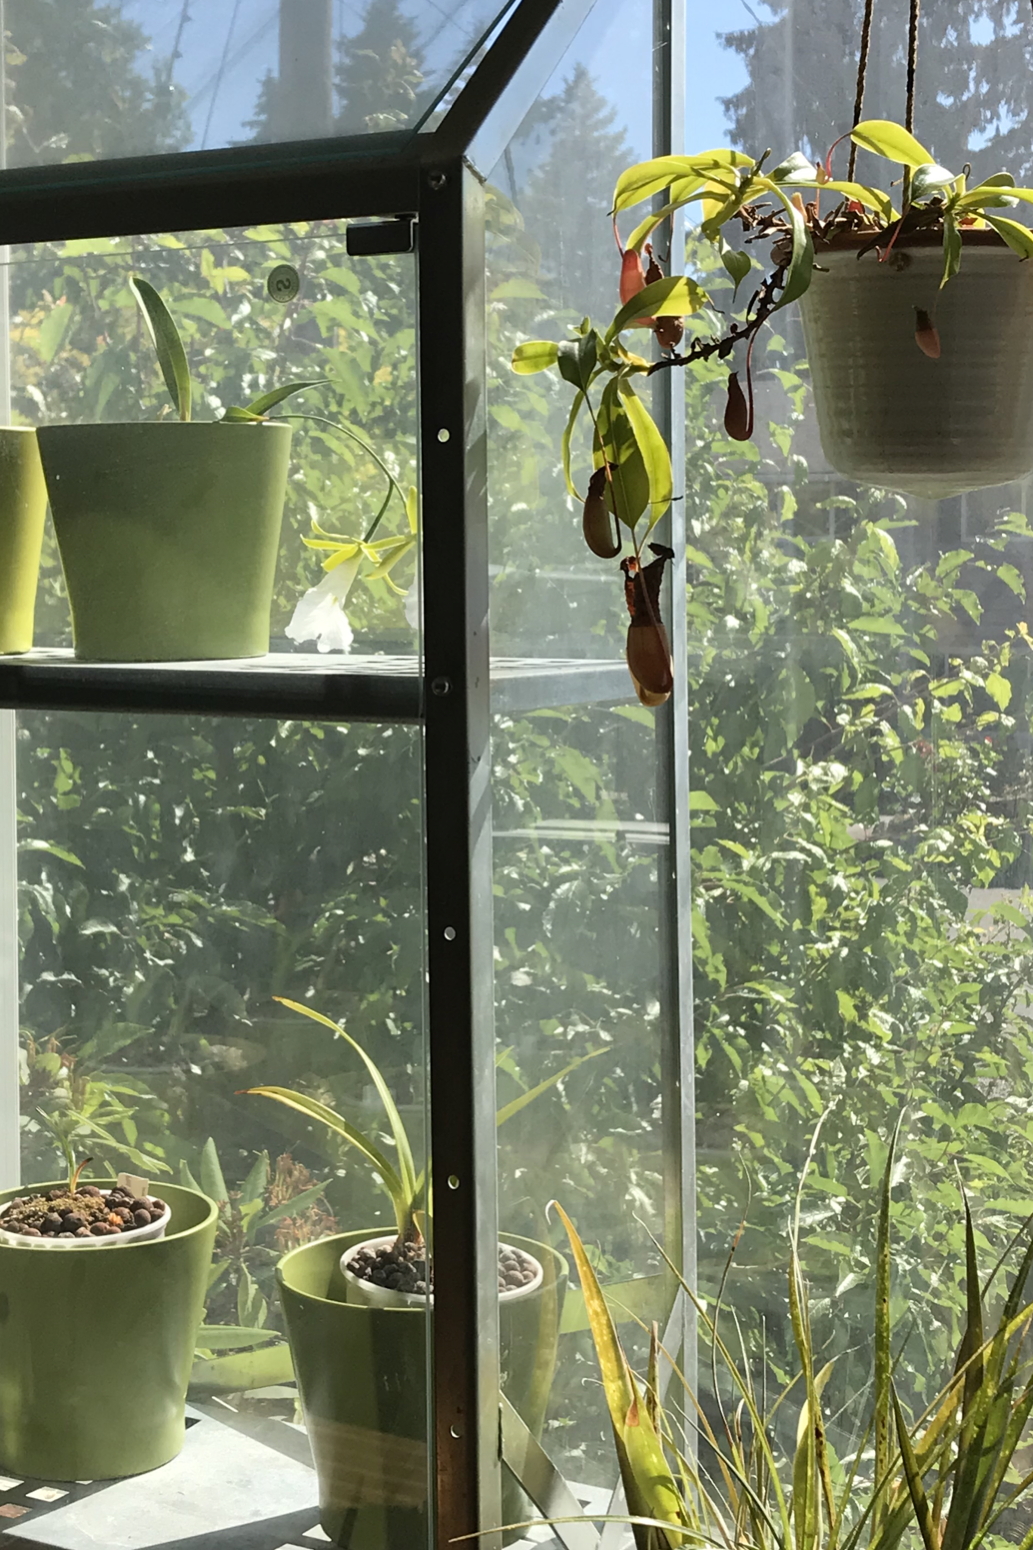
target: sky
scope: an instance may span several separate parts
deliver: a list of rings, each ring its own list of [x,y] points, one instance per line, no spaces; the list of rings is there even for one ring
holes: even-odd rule
[[[195,145],[222,146],[249,137],[243,124],[252,115],[260,83],[267,71],[277,69],[279,0],[120,0],[122,15],[137,22],[150,37],[156,56],[168,56],[178,37],[180,54],[174,77],[187,91]],[[649,91],[651,0],[600,0],[552,83],[554,89],[578,60],[588,65],[603,91],[619,108],[635,156],[650,154]],[[718,33],[750,25],[752,12],[766,13],[758,0],[689,0],[690,46],[687,73],[686,145],[690,150],[723,142],[726,126],[719,99],[737,90],[746,77],[740,61],[720,44]],[[409,0],[411,14],[418,18],[432,59],[444,70],[461,58],[502,0]],[[362,0],[334,0],[335,34],[355,31],[363,7]],[[635,80],[643,80],[645,89],[635,90]]]

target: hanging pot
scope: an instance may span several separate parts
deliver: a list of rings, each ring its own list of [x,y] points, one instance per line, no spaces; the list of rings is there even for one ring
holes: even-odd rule
[[[35,1248],[0,1242],[0,1466],[6,1472],[57,1480],[105,1479],[138,1474],[168,1462],[180,1452],[185,1434],[184,1405],[198,1326],[202,1320],[218,1212],[214,1203],[194,1190],[162,1184],[162,1196],[172,1211],[164,1237],[100,1252],[38,1252]],[[0,1206],[22,1192],[11,1188],[0,1195]]]
[[[319,1240],[288,1253],[277,1266],[277,1279],[306,1426],[318,1478],[321,1526],[334,1545],[362,1545],[365,1550],[408,1550],[427,1539],[429,1521],[426,1363],[429,1326],[426,1298],[420,1307],[366,1305],[348,1301],[349,1290],[340,1263],[343,1254],[378,1235],[368,1229]],[[544,1279],[531,1295],[500,1303],[500,1359],[504,1391],[531,1431],[540,1435],[556,1361],[560,1315],[567,1282],[566,1262],[552,1247],[508,1234],[506,1240],[542,1264]],[[509,1489],[504,1514],[519,1513],[515,1491]]]
[[[0,653],[22,653],[31,649],[33,642],[34,615],[47,497],[36,434],[32,428],[0,427]]]
[[[940,239],[912,240],[882,263],[874,250],[857,257],[864,238],[842,240],[816,254],[817,267],[801,307],[822,449],[832,467],[851,480],[934,500],[1020,479],[1033,470],[1033,263],[1021,261],[993,232],[966,232],[959,273],[940,289],[943,261]],[[915,341],[924,313],[935,328],[941,352],[933,359]]]
[[[85,660],[148,661],[229,659],[264,655],[269,649],[270,612],[288,469],[291,428],[282,424],[166,422],[162,423],[51,426],[39,429],[38,438],[71,609],[76,656]]]

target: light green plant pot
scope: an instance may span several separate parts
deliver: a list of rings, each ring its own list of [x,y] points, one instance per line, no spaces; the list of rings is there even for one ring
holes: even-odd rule
[[[38,439],[71,608],[76,656],[86,660],[153,661],[226,659],[262,655],[268,651],[270,612],[288,469],[291,427],[280,424],[176,422],[42,427]]]
[[[321,1525],[335,1546],[360,1545],[366,1550],[408,1550],[428,1540],[427,1364],[428,1320],[426,1309],[364,1306],[345,1302],[346,1285],[338,1263],[344,1250],[379,1233],[369,1228],[308,1244],[287,1254],[278,1265],[277,1277],[299,1390],[319,1485]],[[567,1282],[566,1261],[548,1246],[507,1234],[505,1240],[540,1259],[546,1274],[540,1291],[500,1307],[500,1352],[504,1391],[532,1430],[539,1434],[556,1362],[559,1321]]]
[[[818,265],[801,307],[822,448],[831,466],[849,479],[934,500],[1023,478],[1033,465],[1033,263],[1024,262],[991,233],[965,236],[960,271],[940,290],[943,262],[938,240],[897,250],[882,264],[873,251],[858,259],[857,244],[817,252]],[[915,343],[917,309],[927,311],[939,332],[941,357],[931,360]]]
[[[22,653],[31,649],[33,642],[34,614],[47,498],[36,433],[32,428],[0,427],[0,654]]]
[[[60,1480],[104,1479],[138,1474],[166,1463],[180,1452],[185,1434],[184,1404],[198,1326],[202,1319],[218,1209],[207,1197],[186,1188],[163,1184],[158,1187],[173,1213],[164,1238],[98,1250],[44,1250],[0,1244],[0,1468],[9,1473]],[[30,1188],[0,1192],[0,1206]]]

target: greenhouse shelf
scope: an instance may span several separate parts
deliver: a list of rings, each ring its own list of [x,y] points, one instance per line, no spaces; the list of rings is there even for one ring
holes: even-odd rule
[[[401,655],[350,655],[333,658],[315,653],[274,652],[264,657],[227,661],[152,663],[89,663],[76,661],[70,649],[38,649],[23,656],[0,658],[0,704],[1,708],[247,716],[336,721],[418,722],[423,719],[423,684],[418,657]],[[557,706],[634,700],[632,688],[624,661],[521,658],[492,659],[492,712],[510,714]],[[433,679],[431,693],[450,692],[447,680]]]

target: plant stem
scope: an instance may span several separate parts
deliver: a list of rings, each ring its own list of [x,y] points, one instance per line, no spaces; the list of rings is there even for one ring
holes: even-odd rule
[[[290,420],[311,420],[330,427],[354,441],[371,457],[387,478],[389,487],[386,497],[363,539],[365,543],[369,543],[387,510],[392,493],[397,493],[404,510],[406,498],[397,480],[383,460],[371,446],[349,426],[329,419],[316,413],[309,412],[276,416],[277,419]]]

